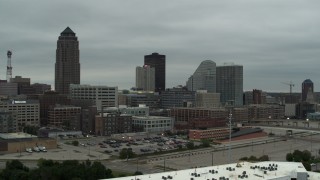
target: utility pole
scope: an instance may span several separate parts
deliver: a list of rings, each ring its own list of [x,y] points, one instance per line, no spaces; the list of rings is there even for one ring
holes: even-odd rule
[[[213,165],[213,153],[214,151],[211,152],[212,156],[212,167]]]
[[[230,165],[231,161],[231,138],[232,124],[232,110],[230,110],[229,119],[229,143],[228,158],[228,162]]]
[[[164,155],[164,172],[166,172],[166,160]]]

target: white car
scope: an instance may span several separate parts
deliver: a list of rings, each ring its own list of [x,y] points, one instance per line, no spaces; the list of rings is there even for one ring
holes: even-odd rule
[[[38,146],[38,149],[43,152],[47,152],[46,147],[42,146]]]
[[[31,148],[26,148],[26,152],[31,153],[33,152]]]
[[[40,152],[40,149],[37,147],[33,147],[33,151],[38,152]]]

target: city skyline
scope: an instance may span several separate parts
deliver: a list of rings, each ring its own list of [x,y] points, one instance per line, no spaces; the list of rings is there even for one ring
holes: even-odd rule
[[[320,40],[316,37],[320,28],[314,23],[319,14],[320,3],[316,1],[303,2],[299,1],[244,1],[240,2],[226,1],[209,1],[195,2],[186,0],[170,2],[144,1],[139,0],[127,2],[119,2],[115,1],[95,3],[83,1],[69,1],[41,2],[30,0],[27,5],[21,1],[8,2],[1,0],[0,18],[3,23],[0,33],[0,79],[6,79],[6,50],[12,50],[12,76],[21,76],[31,78],[32,83],[43,83],[54,84],[54,69],[56,42],[57,34],[68,26],[77,33],[80,42],[81,84],[117,86],[121,89],[129,89],[135,85],[135,67],[143,65],[143,59],[144,55],[157,52],[166,56],[166,87],[170,88],[177,85],[185,85],[187,80],[201,62],[205,60],[212,60],[219,66],[226,62],[232,62],[243,66],[244,78],[244,91],[255,89],[273,92],[289,92],[289,86],[282,83],[292,81],[295,85],[292,92],[301,92],[301,83],[306,79],[311,79],[314,83],[314,91],[318,92],[319,84],[317,67],[318,57],[320,53]]]

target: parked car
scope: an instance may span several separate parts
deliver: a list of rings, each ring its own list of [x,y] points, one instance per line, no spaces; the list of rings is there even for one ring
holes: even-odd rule
[[[34,152],[32,150],[32,148],[26,148],[26,152],[30,153]]]
[[[46,147],[44,146],[38,146],[38,149],[42,152],[47,152]]]
[[[40,152],[40,149],[37,147],[33,147],[33,151],[36,152]]]

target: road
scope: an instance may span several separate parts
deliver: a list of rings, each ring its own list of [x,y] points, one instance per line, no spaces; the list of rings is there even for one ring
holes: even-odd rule
[[[293,136],[289,136],[285,142],[283,137],[289,129],[281,127],[263,127],[266,132],[272,132],[276,136],[270,137],[232,142],[230,151],[228,151],[229,147],[229,144],[220,145],[216,145],[210,148],[166,154],[167,155],[144,157],[139,159],[120,160],[112,160],[108,154],[101,152],[101,149],[96,146],[86,147],[77,147],[60,143],[60,148],[55,150],[50,150],[46,153],[36,153],[28,154],[27,152],[23,152],[21,157],[19,153],[0,155],[0,168],[4,168],[6,160],[14,159],[18,159],[24,163],[28,167],[33,168],[37,167],[37,160],[40,158],[52,159],[61,161],[68,159],[76,159],[80,161],[91,160],[96,160],[101,162],[108,168],[119,171],[134,172],[138,170],[145,174],[150,173],[163,172],[165,166],[167,170],[177,170],[195,167],[225,164],[231,162],[237,162],[242,157],[254,156],[259,157],[263,155],[268,155],[271,160],[280,161],[285,161],[286,154],[296,149],[302,150],[309,150],[315,156],[317,156],[320,148],[320,132],[315,130],[305,129],[297,129],[293,130]]]

